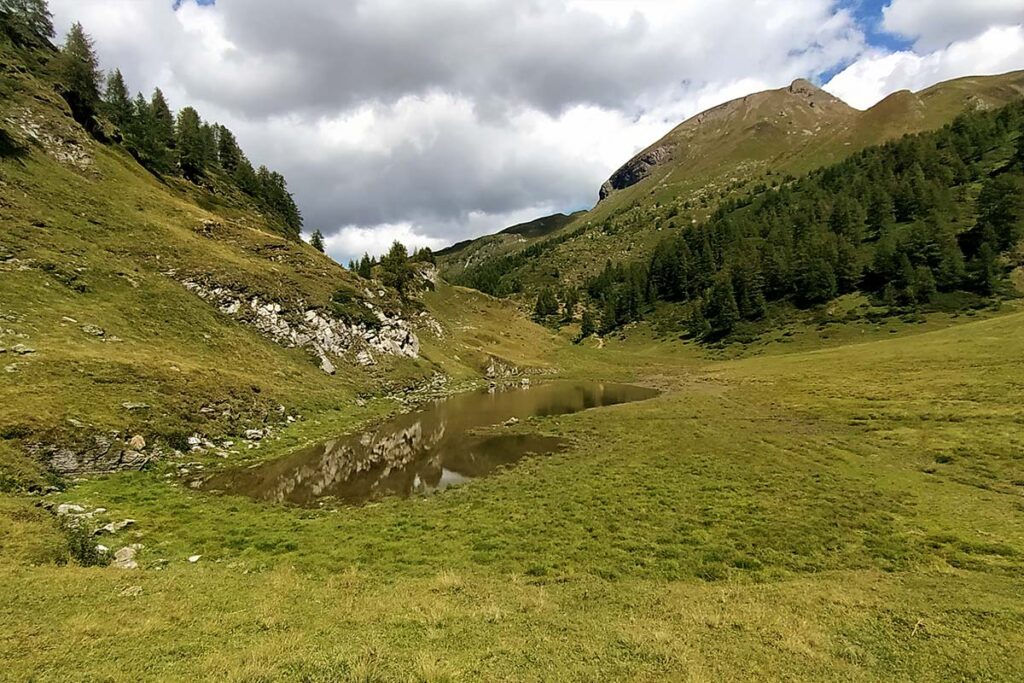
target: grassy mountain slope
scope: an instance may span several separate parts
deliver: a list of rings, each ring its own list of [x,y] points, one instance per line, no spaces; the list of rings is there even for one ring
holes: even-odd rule
[[[182,448],[188,434],[227,435],[300,413],[346,405],[358,394],[374,394],[429,377],[443,366],[455,377],[479,376],[490,360],[473,344],[461,346],[465,331],[438,324],[421,301],[402,302],[396,294],[347,271],[306,245],[281,238],[247,200],[211,175],[201,188],[178,178],[156,178],[118,147],[96,143],[73,120],[40,67],[24,68],[19,54],[8,50],[0,119],[5,145],[0,167],[0,408],[2,481],[8,486],[37,484],[45,477],[38,461],[26,462],[24,452],[35,444],[59,444],[87,451],[101,438],[117,447],[137,433],[153,448]],[[256,325],[245,307],[233,315],[185,288],[186,281],[232,291],[245,305],[253,299],[281,306],[294,323],[310,310],[372,331],[380,322],[367,308],[406,321],[423,348],[419,358],[398,357],[372,351],[378,363],[368,368],[354,362],[365,345],[356,337],[349,353],[329,354],[338,374],[326,375],[311,347],[288,348]],[[509,363],[526,363],[549,334],[523,320],[517,338],[538,337],[500,347]],[[470,301],[484,297],[470,292],[459,295]]]
[[[997,76],[963,78],[935,85],[919,93],[897,92],[863,113],[853,109],[805,81],[798,81],[786,88],[758,93],[723,104],[689,119],[625,164],[601,190],[606,196],[594,208],[556,232],[527,244],[480,240],[441,260],[442,270],[458,281],[467,262],[478,265],[533,247],[534,255],[507,275],[529,289],[555,274],[566,284],[580,284],[597,273],[608,257],[618,261],[647,257],[665,227],[679,227],[704,220],[723,199],[839,161],[864,148],[908,134],[938,128],[968,109],[998,107],[1024,95],[1024,71]]]

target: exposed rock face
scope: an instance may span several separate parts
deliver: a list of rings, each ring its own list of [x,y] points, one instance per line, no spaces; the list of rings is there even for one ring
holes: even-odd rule
[[[638,183],[649,175],[652,169],[669,158],[671,151],[667,146],[660,146],[645,151],[633,158],[615,172],[600,188],[599,199],[603,200],[614,191],[624,189]]]
[[[76,448],[67,446],[40,446],[35,448],[49,464],[52,469],[59,474],[95,474],[143,468],[151,458],[122,441],[102,435],[95,435],[90,446]]]
[[[263,335],[284,347],[309,349],[320,361],[321,370],[329,374],[335,373],[335,365],[329,358],[348,358],[362,365],[376,364],[372,353],[413,358],[419,357],[419,340],[408,322],[400,318],[390,316],[370,304],[366,304],[379,322],[379,326],[372,327],[362,323],[351,323],[334,317],[326,311],[300,306],[288,308],[277,302],[267,301],[219,286],[212,286],[186,279],[184,286],[205,300],[219,307],[222,312],[256,328]]]

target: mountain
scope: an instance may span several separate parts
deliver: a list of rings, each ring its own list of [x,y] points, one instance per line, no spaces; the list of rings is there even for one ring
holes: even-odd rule
[[[916,93],[896,92],[866,111],[858,111],[803,79],[784,88],[757,93],[722,104],[689,119],[625,163],[601,186],[597,205],[554,232],[539,238],[514,241],[481,238],[440,259],[442,272],[454,281],[480,286],[479,272],[487,271],[490,278],[496,273],[506,284],[493,291],[521,288],[533,290],[550,281],[555,272],[562,284],[579,285],[598,273],[607,258],[626,260],[648,257],[665,227],[694,224],[706,219],[723,200],[744,194],[751,189],[835,163],[867,147],[908,134],[940,128],[962,112],[997,108],[1024,95],[1024,70],[997,76],[971,77],[944,82]],[[515,259],[529,248],[532,252],[529,259]]]
[[[490,332],[518,318],[512,306],[493,301],[474,307],[478,294],[428,282],[433,267],[413,263],[418,284],[406,297],[374,280],[361,278],[282,230],[276,215],[237,189],[220,168],[211,167],[193,182],[173,173],[157,174],[143,167],[112,134],[97,138],[76,121],[53,80],[51,48],[25,49],[0,42],[4,66],[0,110],[0,423],[0,483],[4,488],[38,486],[55,471],[66,474],[134,467],[190,446],[189,439],[237,438],[248,430],[285,424],[286,417],[354,403],[357,395],[373,396],[421,383],[442,372],[449,381],[482,376],[489,366],[531,364],[535,351],[546,347],[549,333],[523,319],[508,335],[491,341]],[[466,304],[457,316],[448,310],[454,300]]]

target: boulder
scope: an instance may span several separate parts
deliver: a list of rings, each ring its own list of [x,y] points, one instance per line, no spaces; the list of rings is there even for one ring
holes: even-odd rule
[[[136,560],[137,549],[133,546],[125,546],[114,553],[114,560],[111,566],[120,569],[134,569],[138,568],[138,564]]]
[[[130,448],[134,450],[139,451],[146,447],[146,441],[142,435],[136,434],[130,440],[128,444]]]

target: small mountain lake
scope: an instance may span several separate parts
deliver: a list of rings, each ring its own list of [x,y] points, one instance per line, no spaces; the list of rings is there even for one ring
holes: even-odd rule
[[[659,394],[658,390],[630,385],[582,381],[553,381],[529,386],[499,387],[464,393],[441,399],[419,410],[400,415],[361,433],[335,438],[255,467],[222,472],[203,484],[205,490],[243,494],[261,500],[311,506],[328,497],[350,504],[360,504],[391,496],[407,497],[428,494],[492,474],[530,454],[550,454],[564,449],[567,442],[563,438],[515,432],[478,434],[473,431],[501,425],[514,419],[520,421],[535,416],[552,416],[653,398]]]

